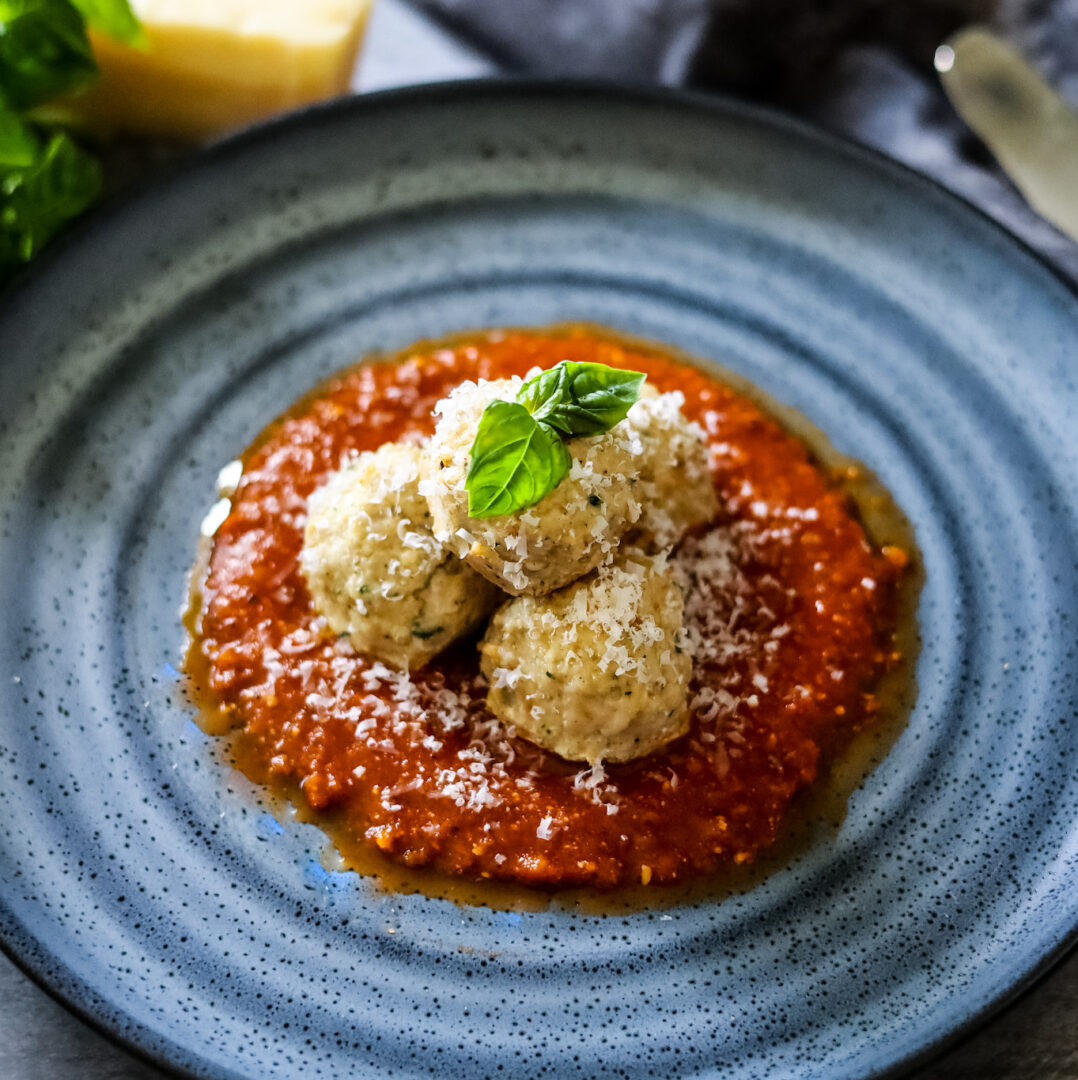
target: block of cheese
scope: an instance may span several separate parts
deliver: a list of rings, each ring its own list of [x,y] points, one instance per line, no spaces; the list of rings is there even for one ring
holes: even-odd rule
[[[231,130],[272,114],[346,92],[373,0],[132,0],[132,7],[145,28],[148,43],[144,49],[131,48],[95,34],[92,43],[103,74],[100,82],[76,100],[75,108],[87,121],[120,130],[185,138],[203,138]]]

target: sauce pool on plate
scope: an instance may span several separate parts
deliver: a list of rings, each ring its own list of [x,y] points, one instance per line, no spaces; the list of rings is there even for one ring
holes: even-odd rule
[[[408,351],[390,362],[366,363],[334,378],[269,428],[248,454],[228,512],[213,535],[207,570],[197,589],[188,670],[234,735],[233,758],[250,778],[294,799],[312,820],[325,820],[343,852],[374,850],[392,862],[460,877],[551,889],[687,882],[752,859],[776,839],[796,797],[857,732],[878,721],[880,680],[898,664],[899,597],[909,555],[899,545],[874,546],[846,492],[795,437],[744,393],[657,347],[624,341],[594,328],[575,326],[536,332],[489,332]],[[684,620],[696,644],[689,695],[690,732],[655,753],[620,765],[568,762],[515,735],[489,712],[474,640],[457,644],[421,669],[402,673],[356,653],[346,637],[336,638],[313,609],[299,564],[308,496],[352,453],[432,435],[434,406],[463,380],[504,378],[568,360],[643,371],[652,387],[684,394],[683,413],[703,429],[720,512],[714,523],[684,540],[671,557],[687,587]]]

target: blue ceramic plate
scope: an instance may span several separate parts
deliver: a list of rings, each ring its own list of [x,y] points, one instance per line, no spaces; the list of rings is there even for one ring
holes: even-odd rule
[[[1078,300],[1020,245],[956,199],[888,162],[757,111],[689,97],[562,87],[463,85],[342,102],[254,132],[212,151],[186,172],[99,218],[5,300],[0,319],[0,936],[17,962],[74,1008],[149,1057],[203,1077],[863,1077],[905,1066],[984,1015],[1059,955],[1078,927],[1078,439]],[[891,753],[851,800],[844,825],[742,897],[622,916],[511,913],[378,893],[365,878],[321,869],[317,831],[268,817],[194,724],[176,689],[186,577],[218,468],[310,385],[364,353],[467,327],[590,319],[718,359],[807,416],[839,447],[874,467],[914,523],[925,561],[918,707]]]

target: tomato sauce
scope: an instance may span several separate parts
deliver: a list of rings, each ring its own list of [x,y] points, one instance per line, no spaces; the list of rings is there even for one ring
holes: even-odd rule
[[[236,760],[255,781],[299,796],[314,815],[332,819],[343,850],[367,844],[401,865],[529,886],[597,888],[690,880],[726,865],[751,861],[759,849],[773,842],[797,792],[815,779],[824,761],[879,712],[874,690],[882,674],[896,663],[896,591],[907,557],[900,547],[873,548],[848,498],[798,440],[742,393],[653,348],[622,343],[587,327],[544,332],[490,332],[444,347],[429,346],[386,363],[367,363],[339,376],[271,427],[248,456],[229,514],[214,536],[191,656],[210,696],[236,730]],[[462,643],[421,671],[401,676],[361,656],[327,632],[311,605],[298,565],[308,495],[351,453],[431,432],[433,405],[462,379],[499,378],[563,360],[588,361],[645,371],[655,388],[684,393],[684,412],[706,432],[721,513],[713,527],[724,558],[696,557],[714,547],[707,536],[691,538],[683,555],[699,586],[688,606],[707,645],[694,663],[690,734],[644,760],[596,769],[564,761],[508,734],[487,710],[474,641]]]

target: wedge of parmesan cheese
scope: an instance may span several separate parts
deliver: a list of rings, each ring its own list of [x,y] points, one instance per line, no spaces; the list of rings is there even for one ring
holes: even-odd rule
[[[93,36],[94,50],[102,71],[102,80],[76,101],[75,109],[90,122],[126,131],[202,139],[247,124],[278,112],[346,92],[373,0],[132,0],[132,8],[146,29],[146,49],[123,46],[98,34]]]

